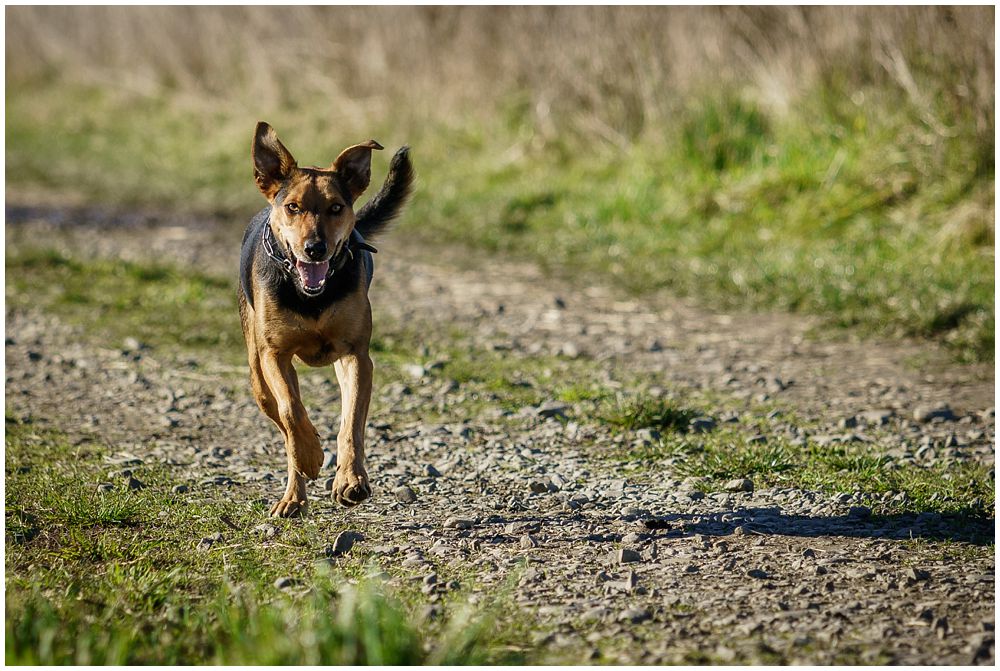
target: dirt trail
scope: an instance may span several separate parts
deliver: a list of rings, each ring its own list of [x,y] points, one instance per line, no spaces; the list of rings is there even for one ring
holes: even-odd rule
[[[376,395],[393,417],[370,419],[368,451],[376,498],[354,511],[339,509],[324,494],[329,472],[312,484],[309,525],[363,531],[363,547],[385,565],[417,578],[437,573],[469,577],[473,599],[514,579],[513,598],[542,622],[543,642],[572,659],[644,663],[692,660],[806,662],[993,663],[994,558],[971,542],[991,529],[959,527],[937,513],[871,517],[853,494],[830,495],[790,488],[703,494],[672,472],[622,474],[592,448],[622,439],[583,418],[566,424],[529,409],[509,417],[490,411],[438,425],[421,421],[421,407],[445,408],[460,386],[417,383],[376,388]],[[698,389],[733,399],[770,400],[810,426],[808,433],[821,442],[870,439],[861,418],[885,410],[893,438],[880,438],[900,460],[943,459],[994,463],[993,367],[954,365],[945,352],[924,343],[819,341],[806,336],[814,322],[785,315],[723,315],[661,294],[639,301],[587,279],[576,286],[547,278],[532,266],[478,258],[475,265],[435,257],[438,251],[411,247],[390,238],[380,246],[372,295],[377,329],[380,313],[427,333],[429,346],[446,337],[442,325],[469,333],[476,348],[518,356],[549,355],[596,360],[610,381],[632,372],[656,378],[653,390]],[[119,451],[171,466],[194,497],[227,496],[253,500],[277,496],[283,476],[281,446],[250,398],[242,370],[203,359],[196,370],[156,353],[124,353],[118,342],[96,348],[87,333],[38,310],[7,311],[7,408],[15,414],[46,420],[71,433],[97,433]],[[240,229],[174,218],[8,208],[8,248],[38,239],[82,253],[165,260],[211,272],[235,267]],[[303,392],[326,442],[335,436],[338,391],[327,375],[304,374]],[[951,407],[952,421],[916,422],[913,414],[942,404]],[[428,609],[450,586],[428,581]],[[775,414],[773,432],[800,432]],[[410,487],[417,503],[403,504],[401,487]]]

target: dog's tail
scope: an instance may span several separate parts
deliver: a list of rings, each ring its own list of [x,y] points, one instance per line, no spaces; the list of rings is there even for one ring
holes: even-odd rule
[[[414,175],[409,156],[409,146],[403,146],[395,154],[390,164],[387,177],[379,192],[363,205],[357,214],[355,228],[365,239],[370,239],[384,231],[399,214],[412,191]]]

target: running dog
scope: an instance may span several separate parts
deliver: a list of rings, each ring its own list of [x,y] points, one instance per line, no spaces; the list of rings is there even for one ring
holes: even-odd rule
[[[345,506],[355,506],[372,495],[365,463],[364,437],[372,385],[373,365],[368,352],[373,320],[368,295],[374,268],[372,254],[377,250],[365,241],[385,230],[409,197],[414,179],[407,146],[402,147],[392,159],[386,181],[379,192],[355,213],[354,204],[370,184],[371,151],[384,149],[374,139],[345,149],[328,168],[300,167],[268,123],[257,123],[251,152],[256,185],[270,204],[252,218],[243,238],[240,265],[239,310],[247,348],[252,392],[258,405],[284,435],[289,479],[283,497],[270,509],[270,516],[295,517],[307,511],[306,481],[317,477],[324,459],[319,437],[303,406],[293,358],[312,366],[334,365],[341,392],[342,407],[332,497]]]

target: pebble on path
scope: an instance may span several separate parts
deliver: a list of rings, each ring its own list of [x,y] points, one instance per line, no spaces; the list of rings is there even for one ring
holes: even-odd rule
[[[336,538],[332,546],[328,546],[326,554],[331,557],[340,557],[348,553],[353,547],[355,543],[364,539],[363,534],[355,531],[343,531]]]
[[[397,501],[406,504],[411,504],[417,502],[417,496],[413,489],[406,485],[398,487],[394,490],[394,495]]]
[[[732,480],[726,483],[724,487],[725,490],[731,492],[747,492],[749,493],[754,491],[754,486],[753,481],[747,478],[741,478]]]
[[[938,406],[927,406],[915,408],[913,416],[915,421],[923,423],[927,423],[937,419],[941,419],[945,421],[950,421],[956,418],[952,410],[946,405]]]
[[[254,527],[254,531],[265,540],[272,538],[278,534],[278,528],[271,524],[265,523]]]
[[[635,550],[627,548],[620,548],[617,552],[613,554],[614,561],[621,564],[628,563],[633,563],[641,561],[642,558],[640,553]]]
[[[453,516],[446,519],[443,526],[446,528],[465,529],[471,529],[474,525],[474,521],[469,519],[456,517]]]
[[[197,550],[202,552],[207,551],[215,544],[223,540],[223,535],[220,533],[216,533],[201,539],[197,546]]]

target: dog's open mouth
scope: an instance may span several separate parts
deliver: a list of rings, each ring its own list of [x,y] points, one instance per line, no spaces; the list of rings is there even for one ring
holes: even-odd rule
[[[313,295],[320,293],[324,288],[329,267],[329,261],[317,263],[312,263],[306,262],[296,259],[295,264],[303,290],[308,294]]]

